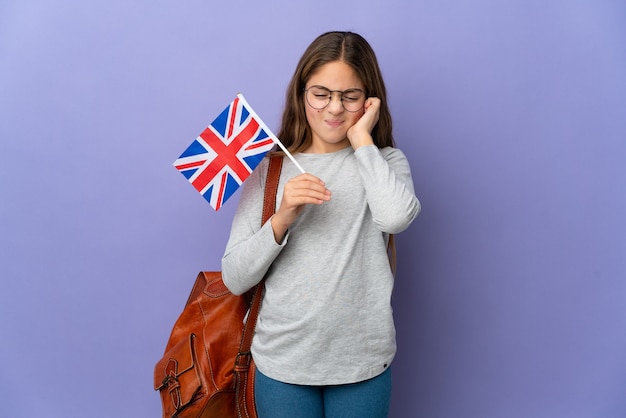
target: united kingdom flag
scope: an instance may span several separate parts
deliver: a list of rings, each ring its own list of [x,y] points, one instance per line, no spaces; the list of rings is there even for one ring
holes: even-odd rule
[[[209,126],[201,133],[173,164],[203,196],[217,212],[252,172],[264,157],[279,141],[256,114],[240,93]]]

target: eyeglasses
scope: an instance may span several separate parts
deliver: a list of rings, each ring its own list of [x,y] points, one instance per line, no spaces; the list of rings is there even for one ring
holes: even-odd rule
[[[332,90],[322,86],[315,85],[304,90],[307,103],[313,108],[317,110],[321,110],[325,108],[330,104],[332,97],[332,93],[339,93],[341,103],[344,109],[349,112],[356,112],[363,109],[365,101],[365,94],[363,90],[355,88],[346,90],[344,91]]]

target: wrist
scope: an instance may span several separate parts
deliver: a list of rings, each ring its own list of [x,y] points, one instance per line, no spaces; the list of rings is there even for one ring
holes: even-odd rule
[[[360,147],[363,146],[372,145],[374,144],[372,136],[369,133],[365,132],[363,133],[356,133],[349,138],[352,146],[355,150]]]
[[[286,223],[281,220],[277,213],[270,218],[270,222],[275,240],[277,244],[281,244],[283,240],[290,225]]]

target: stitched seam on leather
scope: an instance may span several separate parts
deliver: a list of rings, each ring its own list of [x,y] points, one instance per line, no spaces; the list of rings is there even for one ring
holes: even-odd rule
[[[202,331],[203,336],[202,340],[203,344],[203,348],[206,354],[207,361],[211,382],[213,385],[213,387],[217,388],[217,383],[216,385],[214,374],[211,363],[211,357],[209,354],[208,349],[204,343],[205,339],[206,326],[203,326],[203,333]],[[202,312],[203,323],[206,324],[206,314],[204,309],[201,303],[199,305]],[[199,368],[200,364],[198,364]]]

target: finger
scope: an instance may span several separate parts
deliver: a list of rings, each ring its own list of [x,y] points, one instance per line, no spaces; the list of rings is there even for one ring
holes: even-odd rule
[[[311,203],[311,200],[320,201],[326,201],[330,200],[331,192],[323,186],[312,184],[293,185],[286,189],[285,194],[285,198],[289,200],[290,202],[300,204]]]
[[[324,192],[328,190],[325,185],[314,181],[302,180],[304,181],[296,181],[288,183],[286,186],[293,190],[310,190],[320,192]]]
[[[309,173],[304,173],[296,176],[290,179],[289,182],[308,181],[321,184],[323,185],[325,184],[322,180],[315,176]]]
[[[368,98],[368,99],[365,104],[365,113],[371,114],[372,113],[377,113],[380,109],[381,104],[380,99],[373,97],[372,98]]]
[[[289,180],[285,187],[285,188],[302,189],[310,189],[322,192],[326,191],[325,183],[320,179],[312,175],[306,173],[295,177]]]

